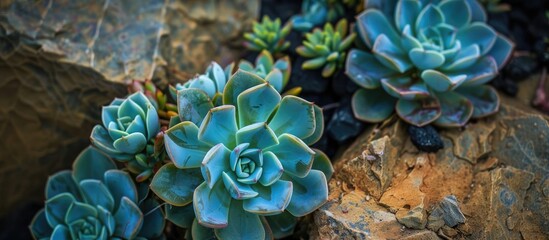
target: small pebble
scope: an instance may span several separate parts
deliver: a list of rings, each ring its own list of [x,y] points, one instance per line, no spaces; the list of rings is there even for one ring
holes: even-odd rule
[[[436,152],[444,147],[442,140],[439,135],[435,128],[429,125],[422,127],[418,127],[410,125],[408,129],[409,136],[412,142],[418,149],[422,151],[431,153]]]

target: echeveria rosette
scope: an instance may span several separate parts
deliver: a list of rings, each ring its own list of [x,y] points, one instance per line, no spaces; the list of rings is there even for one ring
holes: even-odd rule
[[[432,122],[437,125],[448,127],[463,126],[471,117],[478,118],[495,113],[499,108],[499,99],[496,90],[484,84],[494,78],[510,56],[514,45],[487,25],[485,12],[476,0],[445,0],[441,1],[411,0],[388,1],[372,0],[366,2],[366,10],[357,17],[358,30],[362,39],[371,52],[354,49],[350,51],[346,66],[347,75],[362,88],[353,95],[353,109],[356,117],[364,121],[379,122],[389,117],[395,109],[398,115],[407,122],[417,126],[423,126]]]
[[[287,235],[295,223],[295,217],[304,216],[322,205],[327,199],[328,193],[326,175],[333,171],[330,162],[324,154],[307,146],[319,140],[323,130],[322,110],[313,104],[295,96],[282,97],[274,87],[256,75],[239,69],[230,79],[223,94],[223,105],[214,107],[204,92],[198,89],[186,89],[178,91],[178,99],[192,99],[196,101],[185,101],[185,111],[180,111],[181,122],[166,131],[165,139],[166,151],[173,162],[162,167],[155,175],[151,183],[151,189],[162,199],[175,207],[187,207],[185,212],[189,213],[188,205],[192,203],[196,217],[196,227],[189,219],[189,214],[168,214],[173,221],[181,225],[192,226],[193,235],[201,235],[213,232],[218,238],[261,239]],[[314,170],[315,159],[320,159]],[[172,216],[188,216],[178,218]],[[228,219],[241,219],[236,221]]]
[[[163,151],[161,148],[162,138],[162,134],[159,135],[160,129],[159,116],[153,104],[142,92],[136,92],[123,99],[116,99],[112,101],[110,105],[102,107],[102,121],[103,125],[96,125],[93,129],[90,138],[93,145],[111,157],[126,164],[132,172],[138,174],[137,179],[142,182],[151,176],[156,165],[163,160]]]
[[[276,54],[285,50],[290,46],[290,42],[285,40],[285,39],[290,32],[292,28],[291,22],[287,22],[283,27],[281,21],[278,17],[274,20],[271,20],[269,16],[265,15],[260,22],[254,22],[252,28],[252,32],[244,34],[245,41],[244,44],[245,47],[250,50],[259,52],[260,51],[266,50],[272,53],[272,54]]]
[[[298,47],[296,50],[299,55],[311,59],[306,61],[302,64],[302,68],[306,70],[316,69],[322,67],[322,76],[326,78],[332,76],[338,68],[342,67],[344,63],[347,49],[351,46],[355,38],[356,34],[352,33],[347,37],[347,20],[343,19],[337,23],[335,30],[331,23],[325,24],[323,31],[318,28],[314,29],[312,33],[306,33],[306,40],[303,41],[303,45]]]
[[[72,171],[67,170],[56,173],[48,179],[45,192],[46,198],[45,208],[39,211],[31,222],[30,229],[34,239],[124,239],[162,239],[165,222],[163,214],[158,208],[159,204],[153,199],[146,199],[138,194],[138,190],[128,173],[116,169],[116,165],[111,160],[94,149],[90,147],[82,152],[74,162]]]

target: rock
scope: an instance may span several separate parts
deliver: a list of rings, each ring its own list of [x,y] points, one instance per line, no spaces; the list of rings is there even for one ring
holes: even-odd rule
[[[290,89],[298,86],[302,88],[302,93],[314,93],[319,94],[325,92],[330,82],[331,78],[325,78],[321,76],[322,68],[309,70],[302,70],[302,64],[306,61],[311,59],[303,57],[297,56],[292,64],[292,69],[290,79],[288,84],[286,88]]]
[[[107,104],[115,97],[123,97],[127,93],[124,84],[133,79],[158,79],[166,85],[168,81],[185,80],[186,75],[202,71],[212,59],[227,63],[240,53],[239,40],[242,32],[258,14],[259,0],[210,1],[173,1],[153,0],[141,1],[137,4],[130,0],[113,0],[109,1],[36,1],[31,4],[27,1],[5,1],[1,4],[0,19],[0,93],[0,181],[6,183],[0,191],[4,197],[0,199],[0,216],[13,207],[31,202],[44,202],[44,187],[47,177],[59,170],[68,169],[76,156],[89,142],[88,138],[93,125],[100,122],[101,106]]]
[[[450,195],[443,198],[436,208],[432,211],[428,218],[428,228],[434,231],[436,231],[444,225],[450,227],[454,227],[461,223],[465,223],[465,217],[461,211],[458,205],[457,199],[454,195]]]
[[[433,126],[429,125],[422,127],[418,127],[411,125],[408,128],[408,133],[412,142],[419,150],[427,152],[435,152],[444,147],[443,143],[437,131]]]
[[[505,76],[514,80],[517,81],[523,80],[532,74],[537,70],[539,65],[536,59],[532,57],[528,56],[518,56],[512,58],[509,63],[505,66],[504,70]]]
[[[549,174],[549,152],[547,146],[549,139],[549,124],[545,118],[521,106],[526,112],[503,102],[499,114],[472,122],[462,129],[442,129],[440,134],[445,147],[436,153],[421,152],[413,145],[406,130],[406,125],[394,117],[376,126],[369,126],[345,152],[334,161],[335,174],[330,183],[331,193],[327,204],[314,214],[315,220],[311,232],[315,239],[336,239],[341,233],[343,238],[400,239],[420,235],[427,238],[482,239],[549,239],[549,199],[546,194],[549,190],[546,179]],[[430,212],[426,229],[416,230],[424,227],[423,218]],[[386,233],[381,233],[378,229],[383,226]],[[383,235],[398,233],[399,237]],[[397,231],[400,224],[402,231]]]
[[[335,111],[326,128],[327,133],[335,140],[340,143],[348,140],[359,135],[364,126],[364,123],[355,118],[353,114],[351,105],[350,100],[346,101],[341,101],[339,106]]]

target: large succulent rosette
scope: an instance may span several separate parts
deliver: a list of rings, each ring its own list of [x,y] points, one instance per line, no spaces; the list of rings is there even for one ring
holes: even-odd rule
[[[464,125],[471,117],[478,118],[498,112],[499,100],[496,90],[484,84],[494,78],[509,57],[513,48],[513,44],[486,24],[486,15],[480,4],[475,0],[368,0],[366,4],[366,10],[356,18],[360,36],[370,51],[352,50],[347,59],[347,75],[362,88],[353,95],[353,109],[356,117],[367,122],[379,122],[389,117],[395,109],[398,115],[404,120],[416,126],[422,126],[433,122],[437,125],[450,127]]]
[[[157,136],[160,131],[160,126],[158,113],[153,104],[142,92],[136,92],[124,99],[116,99],[112,101],[110,105],[102,107],[102,121],[103,125],[96,125],[93,129],[90,138],[93,145],[111,157],[119,161],[126,163],[129,169],[134,173],[139,174],[137,179],[143,181],[152,175],[155,165],[162,160],[161,151],[158,146],[158,143],[162,143],[161,135],[157,140]]]
[[[266,239],[285,236],[292,233],[296,217],[304,216],[321,206],[328,198],[327,178],[333,171],[330,161],[323,153],[308,146],[319,140],[323,130],[322,110],[316,105],[294,96],[282,97],[274,87],[256,75],[239,69],[228,81],[223,94],[223,105],[215,107],[206,93],[199,89],[186,89],[178,91],[179,114],[182,122],[168,129],[165,136],[166,151],[173,162],[162,167],[153,178],[151,188],[158,196],[173,206],[188,206],[179,210],[190,214],[168,213],[168,218],[187,226],[193,217],[188,207],[192,203],[196,220],[192,227],[193,238],[212,234],[221,239]]]
[[[144,199],[147,191],[139,191],[128,173],[116,169],[116,164],[93,148],[87,148],[75,160],[72,171],[62,171],[55,174],[48,179],[45,192],[46,196],[45,208],[39,211],[34,218],[30,226],[32,234],[35,239],[50,239],[54,240],[65,239],[159,239],[163,238],[164,222],[164,216],[158,207],[158,203],[152,199]]]

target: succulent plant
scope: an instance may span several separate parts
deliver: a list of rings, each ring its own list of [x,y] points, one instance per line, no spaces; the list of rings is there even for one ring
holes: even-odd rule
[[[215,107],[205,92],[199,89],[191,88],[178,91],[179,108],[186,111],[178,111],[182,122],[166,130],[165,141],[166,150],[172,162],[160,168],[151,182],[151,188],[155,194],[170,205],[188,208],[192,201],[198,227],[192,227],[193,238],[213,234],[222,239],[265,239],[271,235],[280,236],[289,234],[296,219],[292,216],[302,216],[311,212],[323,204],[327,199],[328,190],[326,177],[333,171],[330,162],[324,154],[307,146],[319,140],[324,127],[321,108],[300,98],[293,96],[282,97],[272,85],[253,73],[242,70],[238,70],[227,83],[222,97],[223,105]],[[187,214],[168,213],[169,219],[187,225],[191,224]],[[315,170],[310,168],[316,164]]]
[[[90,138],[93,145],[111,157],[126,164],[129,170],[138,175],[136,180],[143,181],[153,174],[154,169],[163,159],[163,134],[160,130],[159,117],[153,103],[141,92],[137,92],[132,94],[125,99],[116,99],[112,101],[110,105],[103,107],[102,114],[102,121],[103,125],[96,125],[93,129]]]
[[[166,127],[171,117],[177,116],[177,106],[169,101],[167,95],[159,89],[157,87],[152,81],[148,80],[144,81],[145,82],[135,80],[129,85],[128,89],[130,93],[143,92],[156,109],[159,116],[161,125]]]
[[[323,31],[317,28],[311,33],[307,33],[303,45],[298,47],[296,50],[299,55],[313,59],[305,61],[302,65],[302,68],[306,70],[315,69],[324,66],[322,72],[322,76],[326,78],[332,76],[338,68],[342,67],[345,61],[346,51],[354,41],[356,35],[354,32],[347,37],[347,20],[343,19],[337,23],[335,29],[330,23],[326,23]]]
[[[292,26],[291,22],[286,23],[284,26],[281,26],[281,20],[278,18],[273,21],[266,14],[263,18],[261,23],[257,22],[253,22],[252,32],[243,34],[246,40],[244,43],[245,47],[253,51],[258,51],[267,50],[273,54],[281,52],[285,50],[290,46],[290,42],[285,40],[286,36],[290,33]]]
[[[153,199],[146,199],[138,193],[138,189],[127,172],[116,170],[116,165],[108,158],[93,148],[88,147],[75,160],[72,171],[67,170],[56,173],[48,179],[45,192],[46,197],[45,208],[39,211],[31,222],[30,229],[34,239],[135,239],[158,239],[163,236],[164,220],[163,213],[159,210],[157,202]]]
[[[287,84],[289,80],[291,72],[291,67],[290,58],[287,56],[280,58],[275,62],[272,55],[269,51],[263,50],[257,57],[255,60],[255,66],[251,63],[245,60],[240,60],[237,68],[254,73],[268,82],[280,93],[284,88]]]
[[[229,77],[234,70],[234,63],[232,63],[224,69],[216,62],[211,62],[207,68],[204,74],[198,75],[194,78],[188,81],[183,84],[178,83],[175,87],[170,87],[170,92],[173,98],[177,100],[177,91],[184,89],[188,89],[192,88],[199,89],[205,92],[208,97],[212,99],[214,103],[221,104],[221,96],[227,81]]]
[[[389,117],[395,109],[398,115],[404,120],[416,126],[423,126],[432,122],[437,125],[450,127],[464,125],[471,117],[480,118],[497,112],[499,105],[499,98],[495,89],[483,84],[494,78],[508,59],[514,46],[514,44],[487,25],[485,12],[476,0],[451,0],[433,1],[423,0],[375,1],[367,1],[366,10],[356,18],[360,36],[371,52],[354,49],[349,52],[346,67],[346,74],[362,88],[354,94],[352,102],[355,116],[363,121],[379,122]]]
[[[338,19],[345,14],[345,7],[353,8],[357,7],[359,1],[355,0],[304,0],[302,4],[302,13],[298,15],[293,16],[291,20],[294,29],[298,31],[305,32],[309,31],[316,26],[322,25],[328,22],[333,22]]]

